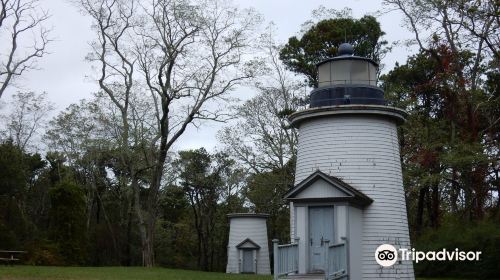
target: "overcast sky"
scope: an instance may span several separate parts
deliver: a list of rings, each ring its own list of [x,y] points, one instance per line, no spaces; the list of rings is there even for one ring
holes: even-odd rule
[[[57,39],[49,46],[50,54],[43,58],[39,64],[42,70],[27,73],[19,83],[27,90],[32,90],[38,92],[47,92],[50,100],[56,104],[58,110],[62,110],[72,103],[91,96],[97,89],[96,83],[85,77],[92,73],[89,63],[85,61],[85,57],[89,50],[89,43],[93,38],[93,34],[90,28],[91,23],[89,18],[84,16],[67,0],[42,0],[43,5],[52,15],[47,25],[53,26],[52,36]],[[329,1],[309,0],[305,1],[277,0],[241,0],[234,3],[241,8],[253,7],[264,16],[264,26],[271,21],[276,24],[278,41],[285,42],[291,36],[296,35],[300,29],[300,25],[311,18],[311,12],[321,5],[327,8],[335,8],[340,10],[347,6],[352,9],[354,18],[359,18],[366,14],[373,14],[377,11],[382,9],[381,1],[373,0],[341,0]],[[205,147],[210,150],[217,144],[215,136],[221,124],[205,124],[202,129],[190,128],[177,145],[177,149]],[[402,18],[396,11],[378,17],[382,30],[386,32],[385,39],[391,43],[398,40],[411,39],[411,34],[401,26]],[[391,69],[396,61],[403,63],[411,50],[403,47],[397,47],[381,61],[385,65],[385,70]],[[16,89],[11,87],[4,95],[6,101]]]

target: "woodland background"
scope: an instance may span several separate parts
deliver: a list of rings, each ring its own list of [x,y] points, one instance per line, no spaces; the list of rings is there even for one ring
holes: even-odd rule
[[[49,119],[53,107],[45,93],[18,91],[1,114],[0,173],[0,249],[28,250],[26,263],[39,265],[132,266],[161,266],[211,271],[225,271],[228,228],[227,214],[233,212],[262,212],[271,214],[268,223],[269,237],[287,242],[289,238],[289,211],[281,196],[293,185],[297,132],[288,126],[287,115],[308,106],[307,94],[317,85],[315,63],[336,55],[338,45],[346,41],[354,45],[355,53],[382,63],[391,46],[384,38],[376,17],[353,18],[348,9],[338,11],[319,8],[289,42],[275,42],[273,25],[260,32],[261,16],[252,10],[239,10],[226,1],[156,0],[147,3],[116,0],[78,0],[74,5],[92,20],[95,37],[86,60],[96,68],[94,78],[100,89],[91,99],[81,100]],[[396,10],[404,14],[406,27],[414,34],[414,40],[398,43],[418,46],[419,52],[380,74],[379,84],[384,90],[389,104],[407,110],[410,116],[399,132],[406,198],[413,246],[422,250],[442,249],[481,250],[484,259],[475,263],[419,263],[415,268],[419,276],[455,276],[490,278],[497,277],[500,260],[500,32],[500,1],[384,0],[385,13]],[[48,14],[39,9],[37,0],[0,0],[1,63],[0,68],[0,97],[24,72],[36,70],[36,60],[46,54],[46,45],[51,43],[50,30],[43,27]],[[174,146],[188,126],[202,126],[211,121],[226,122],[225,128],[217,133],[220,144],[213,152],[202,149],[179,151]],[[38,37],[34,44],[25,46],[30,52],[19,52],[20,37],[30,30]],[[236,97],[241,86],[251,89],[253,95],[240,102]]]

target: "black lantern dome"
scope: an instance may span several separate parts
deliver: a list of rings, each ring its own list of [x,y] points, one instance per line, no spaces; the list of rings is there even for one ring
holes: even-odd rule
[[[338,48],[338,54],[339,56],[346,55],[353,55],[354,51],[353,46],[351,44],[347,43],[342,43]]]

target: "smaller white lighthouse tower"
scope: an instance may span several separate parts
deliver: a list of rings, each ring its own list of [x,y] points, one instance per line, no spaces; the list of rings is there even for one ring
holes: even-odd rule
[[[386,105],[383,90],[376,86],[378,64],[370,59],[353,55],[353,46],[343,43],[339,48],[339,55],[318,64],[319,85],[310,93],[310,108],[293,114],[290,118],[291,124],[299,130],[295,185],[285,196],[290,205],[291,240],[298,240],[291,246],[298,246],[298,266],[287,270],[275,259],[277,275],[293,270],[296,274],[325,273],[325,279],[403,279],[414,280],[412,261],[398,261],[390,267],[383,267],[376,262],[375,255],[377,247],[383,244],[390,244],[397,248],[411,248],[409,235],[398,140],[397,126],[405,121],[406,111]]]
[[[240,213],[228,214],[230,225],[230,229],[228,245],[228,259],[226,273],[239,273],[262,274],[270,274],[269,247],[267,233],[267,227],[266,222],[269,214]]]

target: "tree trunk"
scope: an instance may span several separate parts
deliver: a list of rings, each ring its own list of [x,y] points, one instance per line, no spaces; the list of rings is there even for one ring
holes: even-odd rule
[[[421,233],[423,226],[423,222],[424,210],[425,200],[428,189],[429,188],[425,187],[420,189],[419,194],[417,208],[416,228],[416,234],[418,237]]]
[[[157,213],[157,203],[158,195],[161,185],[167,154],[169,147],[168,143],[169,127],[168,121],[169,111],[168,104],[164,99],[162,102],[162,109],[163,115],[160,121],[160,146],[157,155],[157,159],[154,165],[145,208],[146,208],[147,221],[140,221],[141,227],[141,237],[143,248],[143,265],[147,267],[154,267],[154,235]],[[140,210],[140,206],[135,208]]]
[[[121,252],[118,248],[116,237],[117,236],[114,231],[113,227],[109,218],[107,214],[106,208],[102,202],[102,200],[98,190],[96,192],[98,209],[97,207],[97,223],[99,224],[100,211],[102,214],[105,220],[105,222],[112,240],[114,253],[116,257],[115,261],[116,260],[120,261],[121,259]]]
[[[428,186],[427,188],[426,197],[426,207],[428,220],[427,225],[431,224],[429,225],[432,227],[433,227],[432,220],[433,220],[432,215],[432,201],[431,197],[432,195],[431,190]]]
[[[472,193],[469,174],[468,173],[465,177],[464,195],[465,205],[465,213],[467,216],[468,221],[472,221],[473,219],[473,202]]]
[[[497,217],[500,216],[500,184],[498,184],[497,187],[497,198],[496,211],[496,215]]]
[[[434,229],[435,228],[439,227],[440,222],[439,219],[440,218],[439,211],[440,205],[439,192],[439,188],[436,183],[432,188],[432,198],[431,196],[432,201],[431,204],[432,204],[430,216],[431,218],[431,225]]]
[[[452,174],[451,190],[450,195],[450,205],[451,209],[454,214],[458,213],[458,199],[460,192],[460,187],[457,181],[458,177],[457,175],[457,171],[453,167]]]
[[[147,225],[147,235],[148,233],[147,240],[148,244],[147,245],[147,254],[148,261],[146,265],[144,266],[148,267],[152,267],[155,266],[155,254],[154,249],[155,241],[156,219],[157,216],[155,211],[155,213],[148,213],[149,219]]]
[[[148,267],[154,267],[154,251],[150,234],[148,230],[148,225],[144,218],[141,207],[140,200],[140,187],[138,181],[134,173],[132,176],[132,187],[134,190],[134,207],[136,215],[138,219],[139,225],[139,229],[141,240],[141,246],[143,266]]]
[[[205,229],[203,233],[203,247],[203,258],[202,267],[204,271],[208,271],[209,269],[209,259],[208,261],[209,254],[208,241],[209,243],[208,228],[208,222],[206,221],[204,221],[205,227]]]
[[[127,267],[132,265],[132,258],[131,254],[132,248],[131,249],[132,229],[132,224],[135,202],[134,204],[135,198],[135,190],[133,187],[132,192],[133,192],[129,205],[127,223],[127,236],[126,259],[125,263]]]

